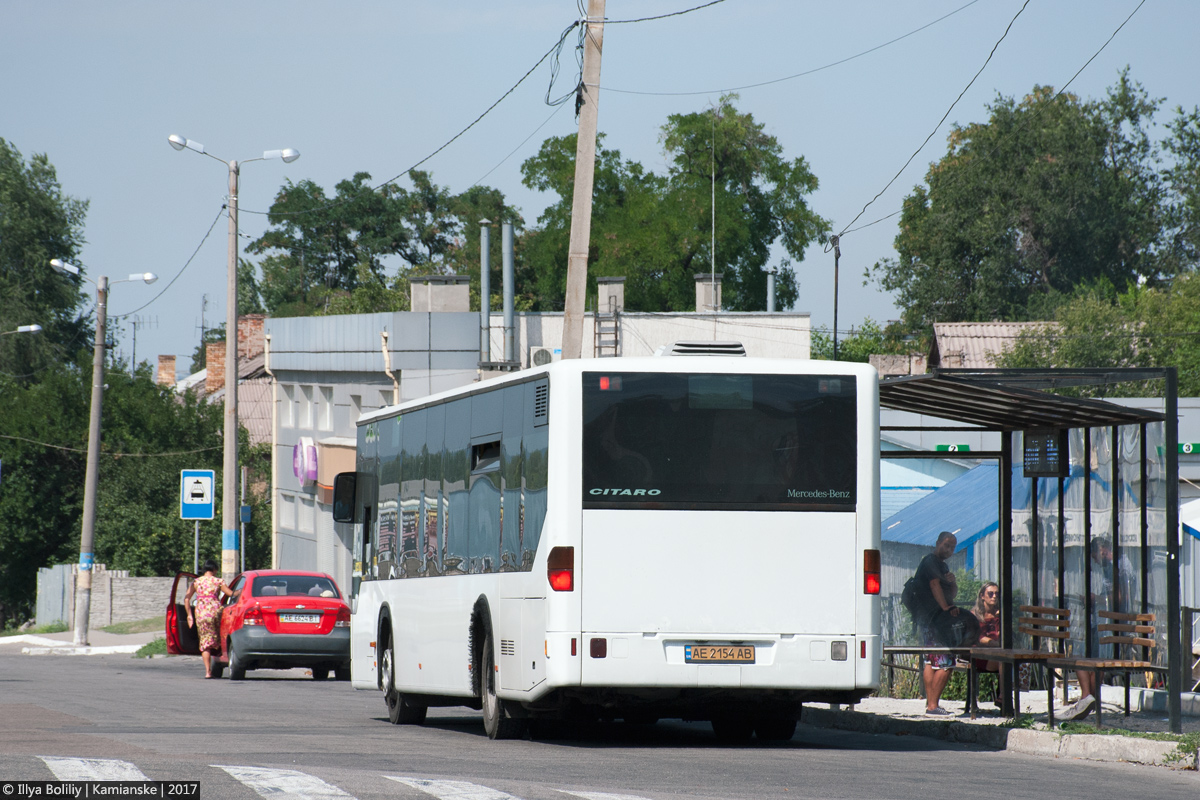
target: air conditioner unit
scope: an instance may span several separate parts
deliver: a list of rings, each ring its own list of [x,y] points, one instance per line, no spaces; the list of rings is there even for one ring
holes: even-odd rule
[[[561,348],[537,347],[531,347],[529,353],[529,367],[536,367],[545,366],[561,359]]]

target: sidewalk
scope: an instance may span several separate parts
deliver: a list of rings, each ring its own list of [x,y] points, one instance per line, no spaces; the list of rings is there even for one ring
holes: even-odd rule
[[[101,630],[90,630],[88,634],[89,646],[85,647],[73,645],[74,631],[49,634],[23,634],[14,636],[0,637],[0,653],[19,652],[28,655],[97,655],[127,653],[133,653],[154,639],[163,637],[163,631],[128,634],[117,634],[107,633]]]
[[[853,707],[828,707],[821,704],[805,705],[801,722],[814,726],[881,735],[912,735],[1048,757],[1129,762],[1197,769],[1197,751],[1181,752],[1177,742],[1104,733],[1113,728],[1145,733],[1169,733],[1165,692],[1134,689],[1131,695],[1131,715],[1124,716],[1124,690],[1118,686],[1102,686],[1104,734],[1074,731],[1095,728],[1095,713],[1071,727],[1072,733],[1048,730],[1045,692],[1021,692],[1022,713],[1032,717],[1032,727],[1017,728],[990,703],[981,703],[980,715],[973,721],[965,711],[963,701],[943,701],[941,706],[955,715],[950,717],[930,717],[925,714],[925,701],[870,697]],[[1200,695],[1184,693],[1182,727],[1184,733],[1200,733]],[[1056,713],[1061,698],[1056,698]]]

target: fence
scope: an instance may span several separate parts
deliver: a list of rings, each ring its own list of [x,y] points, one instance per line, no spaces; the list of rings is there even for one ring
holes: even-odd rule
[[[104,565],[96,564],[94,568],[89,627],[100,628],[117,623],[134,621],[162,615],[165,609],[173,577],[131,577],[126,570],[107,570]],[[39,626],[61,621],[71,628],[74,624],[76,565],[57,565],[38,570],[37,588],[36,621]]]

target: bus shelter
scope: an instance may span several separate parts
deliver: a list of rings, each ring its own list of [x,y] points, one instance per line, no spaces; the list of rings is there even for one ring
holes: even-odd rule
[[[1096,625],[1098,612],[1153,613],[1157,619],[1152,661],[1166,670],[1170,730],[1180,732],[1183,676],[1179,567],[1177,374],[1175,368],[1062,370],[936,369],[930,374],[884,379],[880,385],[880,407],[918,414],[918,425],[881,426],[881,431],[974,431],[999,433],[999,450],[970,452],[970,457],[996,463],[994,471],[972,477],[977,491],[980,478],[993,481],[999,520],[992,530],[980,529],[983,557],[968,558],[968,566],[1001,586],[1002,647],[1028,647],[1015,633],[1014,612],[1021,604],[1071,609],[1070,637],[1061,644],[1076,655],[1100,656]],[[1163,412],[1128,407],[1094,399],[1051,393],[1055,390],[1091,389],[1102,395],[1119,383],[1162,381]],[[887,450],[882,458],[946,459],[946,451]],[[935,527],[954,529],[951,517]],[[975,598],[960,598],[968,606]]]

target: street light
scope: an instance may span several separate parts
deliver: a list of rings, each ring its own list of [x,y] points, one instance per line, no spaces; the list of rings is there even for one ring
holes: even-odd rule
[[[84,500],[82,519],[79,569],[76,580],[76,604],[74,634],[74,644],[81,646],[87,645],[90,608],[98,469],[98,459],[104,379],[106,326],[106,305],[109,286],[117,283],[138,281],[150,284],[158,279],[154,273],[131,274],[127,279],[110,282],[106,276],[100,276],[98,281],[93,281],[82,273],[78,266],[53,258],[49,263],[54,270],[62,274],[80,277],[97,287],[96,325],[94,345],[93,368]]]
[[[42,327],[37,324],[32,324],[30,325],[22,325],[13,330],[0,332],[0,335],[7,335],[17,333],[37,333],[42,331]]]
[[[286,163],[294,162],[301,154],[292,148],[264,151],[261,158],[249,159],[242,162],[224,160],[207,152],[202,144],[172,133],[168,138],[169,144],[177,151],[189,149],[225,164],[229,172],[229,222],[225,379],[224,446],[222,492],[222,574],[229,581],[238,570],[239,538],[236,477],[238,472],[238,446],[237,387],[238,379],[237,344],[238,192],[240,165],[252,161],[280,158]]]

